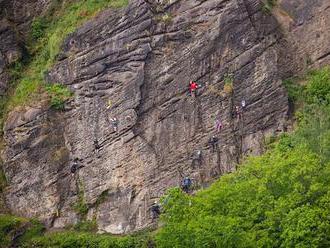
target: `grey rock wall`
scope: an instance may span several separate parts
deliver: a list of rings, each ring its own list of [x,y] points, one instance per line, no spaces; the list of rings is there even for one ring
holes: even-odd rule
[[[48,83],[65,83],[74,93],[74,98],[67,103],[65,112],[55,112],[48,109],[45,103],[11,113],[5,127],[6,148],[3,154],[6,172],[10,185],[6,192],[7,204],[15,213],[29,217],[36,216],[45,221],[49,227],[60,228],[84,218],[73,209],[81,194],[89,208],[87,219],[97,219],[99,231],[120,234],[142,229],[152,224],[150,205],[169,188],[179,185],[183,175],[190,175],[197,187],[204,187],[223,174],[233,171],[245,155],[262,153],[265,137],[285,131],[288,108],[287,95],[282,85],[282,77],[298,72],[304,47],[292,41],[305,31],[285,25],[280,16],[264,14],[261,2],[256,0],[166,1],[162,2],[137,0],[131,2],[127,8],[119,11],[107,10],[84,25],[66,39],[57,63],[46,76]],[[202,85],[195,99],[187,95],[189,80],[196,80]],[[240,121],[234,114],[234,109],[244,99],[247,105]],[[207,141],[214,134],[220,139],[218,149],[213,153]],[[308,46],[309,53],[321,57],[329,47],[315,48]],[[229,74],[233,84],[233,93],[224,92],[225,79]],[[69,170],[74,160],[78,159],[81,167],[74,175]],[[215,131],[214,121],[220,117],[224,125],[220,133]],[[111,120],[114,116],[119,120],[118,131],[114,130]],[[320,10],[303,0],[303,7],[315,11]],[[307,22],[311,25],[320,21],[312,18]],[[200,160],[195,160],[198,150],[202,155]]]

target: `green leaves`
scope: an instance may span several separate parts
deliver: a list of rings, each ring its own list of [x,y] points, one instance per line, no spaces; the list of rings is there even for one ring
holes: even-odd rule
[[[14,245],[13,243],[15,238],[15,246],[20,247],[20,244],[33,236],[40,235],[43,230],[43,226],[37,221],[33,220],[30,222],[26,219],[9,215],[0,215],[0,248],[13,247]]]
[[[276,5],[277,4],[277,0],[263,0],[263,6],[262,10],[267,13],[270,13],[272,10]]]
[[[136,237],[126,236],[128,237],[116,237],[109,235],[99,235],[81,232],[60,232],[43,236],[38,238],[34,238],[23,246],[27,248],[29,247],[40,248],[57,247],[76,248],[80,247],[97,248],[137,248],[141,247],[142,248],[147,247],[147,240],[148,240],[146,236]]]
[[[50,97],[50,106],[57,110],[63,110],[64,108],[65,101],[67,101],[72,95],[72,93],[67,87],[60,84],[52,84],[46,86],[46,90],[48,94]]]
[[[40,18],[35,18],[31,24],[31,35],[34,40],[37,40],[41,38],[45,35],[45,31],[47,27],[47,24],[45,19],[38,17]]]
[[[320,70],[311,72],[309,78],[309,83],[307,84],[305,92],[307,97],[307,103],[311,104],[312,103],[329,105],[330,103],[330,67],[326,67]]]

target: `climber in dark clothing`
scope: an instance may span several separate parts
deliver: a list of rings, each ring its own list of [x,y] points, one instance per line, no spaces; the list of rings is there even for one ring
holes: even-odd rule
[[[182,185],[182,190],[187,193],[189,193],[190,187],[191,189],[192,182],[190,178],[189,177],[185,177],[183,180]]]
[[[235,114],[238,120],[242,119],[241,118],[241,110],[239,106],[235,106]]]
[[[71,166],[70,170],[73,175],[78,169],[85,167],[84,166],[79,164],[79,159],[77,158],[75,158]]]
[[[97,139],[95,139],[94,142],[94,150],[96,155],[99,156],[99,149],[101,148],[99,144]]]
[[[94,141],[94,146],[95,150],[101,149],[100,148],[100,147],[98,143],[98,141],[96,138]]]
[[[216,151],[218,147],[218,142],[219,140],[214,134],[210,139],[208,143],[212,146],[212,152],[215,152]]]
[[[152,218],[153,220],[157,218],[158,218],[161,213],[160,208],[160,206],[157,202],[156,200],[152,206],[151,205]]]

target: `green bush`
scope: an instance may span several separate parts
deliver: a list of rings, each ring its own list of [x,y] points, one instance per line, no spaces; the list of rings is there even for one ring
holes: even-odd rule
[[[29,221],[26,219],[9,215],[0,215],[0,247],[2,248],[13,247],[15,241],[15,247],[20,247],[20,245],[26,241],[31,239],[32,237],[36,237],[41,235],[44,229],[42,225],[38,221],[34,220]]]
[[[9,70],[10,74],[10,75],[13,81],[19,79],[24,66],[22,62],[20,61],[18,61],[14,63],[10,66]]]
[[[65,102],[72,96],[72,93],[67,87],[60,84],[52,84],[46,86],[46,90],[48,94],[50,97],[50,105],[55,109],[59,110],[63,110]]]
[[[150,232],[146,232],[130,236],[122,237],[118,237],[110,235],[104,235],[73,231],[66,231],[44,234],[44,227],[37,220],[28,220],[26,219],[8,215],[0,215],[0,248],[16,247],[25,248],[47,248],[51,247],[66,248],[103,248],[101,247],[108,248],[145,248],[150,247],[151,234]],[[84,222],[85,227],[91,225],[91,223]],[[80,226],[79,230],[85,229]]]
[[[96,220],[89,221],[87,220],[85,221],[81,221],[75,225],[74,225],[73,229],[76,231],[85,232],[96,232],[97,230],[97,224]]]
[[[323,104],[330,104],[330,67],[326,67],[320,70],[311,72],[308,79],[310,81],[307,85],[305,90],[307,103],[312,104],[310,103]]]
[[[33,238],[37,237],[42,236],[43,232],[45,231],[45,227],[37,220],[32,219],[31,221],[30,219],[25,230],[16,242],[16,243],[23,244],[29,241]]]
[[[71,248],[120,248],[148,248],[148,239],[144,236],[139,236],[135,237],[131,236],[121,237],[116,237],[109,235],[100,235],[87,233],[71,232],[61,232],[47,235],[40,237],[35,238],[26,243],[25,243],[23,247],[28,248],[28,247],[41,248],[55,247],[62,248],[60,247]]]
[[[88,206],[85,200],[83,187],[84,187],[82,182],[79,180],[78,184],[79,184],[78,198],[77,202],[73,205],[73,208],[84,220],[89,210]]]
[[[39,18],[35,18],[31,24],[31,29],[30,33],[31,35],[34,40],[37,40],[41,38],[45,35],[45,31],[47,27],[47,24],[44,18],[38,17]]]
[[[283,85],[284,85],[287,91],[289,99],[292,102],[296,102],[301,97],[303,89],[303,87],[297,84],[296,81],[300,80],[298,79],[292,78],[283,81]]]
[[[9,246],[11,242],[11,239],[10,232],[16,228],[21,224],[21,219],[19,218],[15,218],[11,216],[5,215],[0,215],[0,247],[3,248]]]

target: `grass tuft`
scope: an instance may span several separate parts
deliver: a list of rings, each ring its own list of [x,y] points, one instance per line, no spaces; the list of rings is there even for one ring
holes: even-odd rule
[[[277,0],[266,0],[264,1],[263,2],[263,6],[262,10],[266,13],[270,13],[272,10],[277,4]]]
[[[65,102],[72,96],[72,92],[70,92],[68,88],[60,84],[52,84],[46,86],[46,90],[50,98],[50,106],[55,109],[58,110],[63,110]]]

